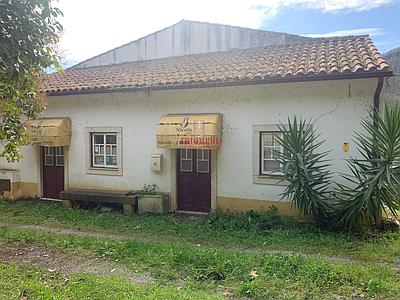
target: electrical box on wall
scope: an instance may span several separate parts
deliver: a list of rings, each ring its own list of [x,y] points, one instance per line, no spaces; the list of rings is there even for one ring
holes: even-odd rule
[[[150,160],[151,164],[151,170],[157,172],[161,172],[162,170],[162,155],[160,154],[154,154],[152,155]]]

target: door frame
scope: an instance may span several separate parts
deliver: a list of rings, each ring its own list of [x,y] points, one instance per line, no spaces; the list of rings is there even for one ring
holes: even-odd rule
[[[39,193],[39,197],[43,199],[43,159],[42,146],[35,146],[36,150],[37,164],[38,166],[37,171],[38,185],[37,189]],[[63,146],[64,148],[64,188],[65,190],[69,188],[69,153],[69,146]]]
[[[177,164],[177,151],[180,149],[170,149],[170,176],[171,180],[170,187],[171,192],[170,195],[170,211],[175,212],[178,207],[178,195]],[[210,212],[215,212],[217,205],[217,150],[210,150],[211,152],[211,207]]]

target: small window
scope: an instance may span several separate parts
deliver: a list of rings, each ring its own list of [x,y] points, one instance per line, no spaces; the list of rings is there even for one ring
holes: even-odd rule
[[[261,137],[260,141],[261,143],[260,152],[260,156],[261,174],[266,175],[281,175],[281,165],[278,160],[278,155],[282,152],[282,148],[278,142],[278,137],[281,137],[283,135],[279,132],[261,132]]]
[[[209,173],[209,150],[197,150],[197,172],[202,173]]]
[[[117,133],[92,133],[92,166],[94,167],[113,168],[117,168],[118,162],[118,152],[117,137]]]
[[[45,165],[48,166],[53,166],[54,164],[54,147],[44,147],[45,155]]]
[[[187,172],[192,172],[192,149],[180,149],[180,171]]]
[[[56,154],[55,152],[56,156],[56,165],[59,166],[64,166],[64,147],[57,147],[55,148]]]

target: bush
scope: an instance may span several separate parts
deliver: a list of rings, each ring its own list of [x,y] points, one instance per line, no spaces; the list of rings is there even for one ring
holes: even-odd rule
[[[283,136],[277,140],[284,151],[277,153],[282,167],[283,179],[289,183],[282,194],[283,197],[287,197],[304,216],[310,217],[314,217],[319,224],[327,219],[327,213],[330,208],[328,204],[331,173],[328,169],[330,165],[326,157],[329,152],[324,152],[316,153],[319,147],[325,141],[318,141],[319,136],[314,129],[312,123],[294,117],[292,121],[288,118],[288,127],[279,126]]]
[[[338,194],[341,200],[337,207],[338,213],[338,221],[348,229],[357,228],[363,226],[375,226],[379,225],[382,219],[382,215],[388,211],[397,218],[397,212],[400,208],[400,109],[398,105],[394,105],[391,107],[386,106],[383,116],[370,111],[370,120],[364,119],[361,124],[365,130],[365,134],[356,133],[355,139],[361,159],[353,158],[347,161],[351,174],[342,176],[347,180],[347,184],[338,184]]]
[[[159,192],[158,191],[158,186],[155,184],[144,184],[142,188],[143,189],[141,189],[135,193],[138,195],[157,195],[161,193]]]

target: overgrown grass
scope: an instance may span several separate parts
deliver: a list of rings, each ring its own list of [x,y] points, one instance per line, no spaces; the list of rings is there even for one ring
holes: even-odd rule
[[[43,244],[47,246],[69,250],[92,252],[113,260],[117,259],[127,267],[133,270],[147,270],[157,279],[157,285],[162,286],[176,285],[180,282],[189,287],[196,287],[196,291],[214,291],[219,287],[227,288],[237,295],[247,296],[256,299],[334,299],[340,296],[349,297],[356,294],[362,297],[385,299],[398,299],[400,295],[400,282],[395,270],[388,266],[383,266],[370,263],[347,263],[307,257],[296,254],[274,254],[250,253],[239,251],[231,251],[210,247],[205,248],[165,242],[148,242],[128,240],[120,241],[113,241],[101,238],[85,238],[71,235],[65,236],[28,230],[0,228],[0,239]],[[253,270],[260,276],[248,277]],[[120,285],[117,281],[114,289],[119,290]],[[119,292],[123,293],[127,291],[126,287]]]
[[[59,274],[33,268],[22,267],[13,263],[0,263],[0,299],[89,299],[178,299],[222,299],[222,297],[211,295],[195,288],[179,289],[174,285],[140,284],[132,284],[126,280],[115,276],[111,277],[101,277],[93,275],[83,274],[77,274],[67,277]]]
[[[101,232],[158,240],[179,243],[183,245],[207,245],[215,247],[275,249],[303,253],[347,256],[368,261],[374,261],[397,262],[400,257],[400,234],[388,233],[368,232],[353,234],[326,231],[310,224],[294,224],[286,221],[284,226],[273,224],[262,230],[248,226],[242,226],[245,222],[231,217],[222,215],[193,220],[179,219],[173,216],[127,216],[115,213],[105,213],[93,211],[63,209],[59,204],[30,201],[8,202],[0,201],[0,222],[19,224],[34,224]]]

